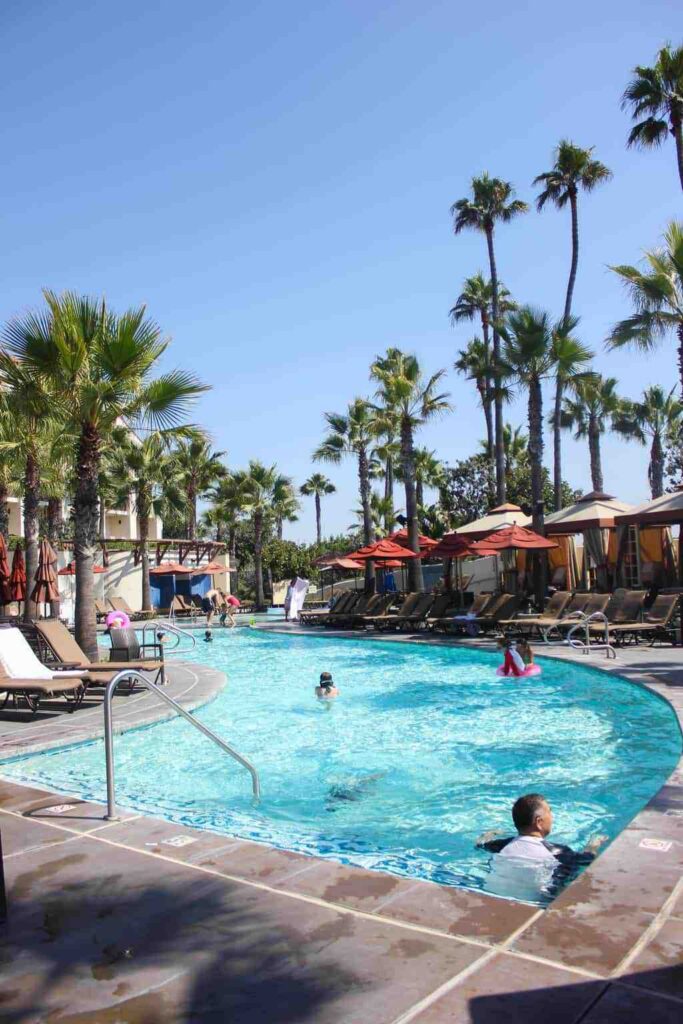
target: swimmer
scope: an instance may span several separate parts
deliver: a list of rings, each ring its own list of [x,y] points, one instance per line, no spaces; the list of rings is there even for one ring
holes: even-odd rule
[[[513,822],[517,831],[516,837],[494,838],[495,833],[487,832],[476,841],[476,847],[504,858],[513,858],[518,861],[526,861],[539,866],[546,865],[554,880],[565,880],[577,873],[579,867],[589,864],[594,860],[598,849],[606,840],[607,836],[598,836],[589,842],[583,851],[574,851],[570,847],[549,842],[547,838],[552,829],[553,821],[552,811],[546,799],[540,794],[527,794],[517,799],[512,809]]]
[[[207,642],[211,642],[213,641],[213,637],[211,629],[206,629],[205,632],[204,637],[204,641]]]
[[[387,773],[382,771],[373,773],[359,778],[353,778],[331,786],[326,797],[326,809],[331,812],[339,810],[339,803],[358,802],[366,795],[367,790]]]
[[[322,700],[334,698],[338,696],[339,692],[333,681],[331,673],[327,672],[321,673],[319,684],[315,689],[315,694],[317,698]]]

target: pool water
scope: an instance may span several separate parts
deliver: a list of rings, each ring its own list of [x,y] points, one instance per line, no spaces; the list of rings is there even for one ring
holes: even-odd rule
[[[552,840],[580,848],[598,832],[613,838],[667,779],[681,753],[681,735],[671,708],[647,690],[588,667],[542,658],[542,676],[511,680],[495,676],[499,655],[460,647],[271,634],[244,629],[214,631],[214,643],[199,642],[191,657],[227,672],[228,688],[196,715],[257,765],[263,794],[259,807],[252,806],[250,775],[181,719],[116,736],[117,803],[186,824],[352,864],[446,884],[495,891],[490,857],[473,846],[484,830],[511,831],[510,806],[521,792],[543,792],[556,815]],[[105,797],[103,743],[94,742],[3,764],[1,774],[100,800]],[[317,702],[313,691],[321,670],[332,672],[341,694],[335,701]]]

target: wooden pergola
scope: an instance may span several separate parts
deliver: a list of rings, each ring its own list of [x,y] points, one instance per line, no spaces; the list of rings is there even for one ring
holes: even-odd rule
[[[133,552],[134,562],[136,566],[140,563],[143,544],[146,543],[147,550],[154,551],[155,563],[159,567],[169,549],[177,549],[178,554],[177,560],[182,566],[190,556],[194,556],[195,564],[199,564],[205,556],[210,563],[216,555],[223,554],[227,547],[227,543],[211,540],[194,540],[164,538],[160,540],[152,540],[145,542],[138,540],[132,540],[111,538],[97,541],[102,551],[103,565],[106,569],[109,565],[109,550],[129,550]],[[68,540],[59,545],[64,549],[73,548],[75,542]]]

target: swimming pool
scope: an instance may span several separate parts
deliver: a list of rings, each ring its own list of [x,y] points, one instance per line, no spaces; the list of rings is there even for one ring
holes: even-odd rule
[[[255,763],[261,776],[262,803],[253,807],[249,775],[180,719],[116,736],[117,796],[119,804],[195,826],[369,868],[476,889],[491,889],[490,858],[473,847],[477,835],[490,828],[510,832],[510,805],[521,792],[542,791],[556,812],[553,839],[579,848],[597,832],[613,838],[666,780],[681,753],[681,735],[670,706],[643,688],[586,666],[544,659],[542,676],[512,681],[495,676],[499,655],[461,647],[284,635],[242,629],[216,632],[213,644],[198,643],[191,658],[225,670],[229,686],[196,715]],[[2,764],[2,775],[101,800],[105,797],[103,745],[95,742]],[[324,703],[315,700],[312,690],[322,670],[332,671],[341,693],[336,701]]]

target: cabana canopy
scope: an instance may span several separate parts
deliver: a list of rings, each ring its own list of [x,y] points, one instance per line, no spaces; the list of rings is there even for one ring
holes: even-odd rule
[[[463,558],[472,554],[470,541],[460,536],[455,532],[445,534],[437,544],[429,552],[430,557],[447,559],[448,558]]]
[[[549,536],[583,533],[587,529],[615,528],[615,518],[633,509],[631,505],[603,492],[593,491],[579,498],[575,503],[545,517],[545,526]]]
[[[464,526],[458,527],[455,532],[468,540],[477,541],[487,536],[493,531],[505,529],[514,525],[525,527],[531,523],[531,517],[525,515],[520,507],[511,503],[506,503],[490,510],[485,516]]]
[[[683,487],[679,487],[676,491],[661,496],[638,506],[634,507],[615,517],[615,524],[619,526],[636,525],[643,527],[661,525],[673,525],[683,523]]]

